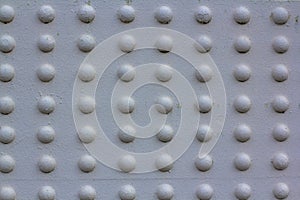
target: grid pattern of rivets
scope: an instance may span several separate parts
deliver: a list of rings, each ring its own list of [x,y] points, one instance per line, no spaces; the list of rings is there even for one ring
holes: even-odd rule
[[[0,3],[0,200],[29,199],[51,200],[58,199],[78,199],[82,200],[105,199],[133,200],[138,199],[204,199],[297,199],[299,195],[300,179],[298,174],[300,167],[298,148],[300,137],[297,133],[300,116],[298,84],[300,80],[299,71],[299,18],[300,2],[243,2],[238,5],[233,0],[225,4],[218,1],[128,1],[31,1],[12,1],[6,0]],[[140,27],[163,27],[186,33],[199,44],[194,46],[200,54],[209,53],[218,67],[224,80],[227,98],[227,118],[221,137],[212,152],[200,159],[197,155],[201,144],[209,142],[214,136],[214,131],[209,124],[214,101],[205,85],[215,78],[212,69],[207,65],[203,65],[196,71],[171,53],[176,39],[164,34],[158,37],[153,50],[135,51],[140,41],[130,35],[122,35],[116,50],[125,53],[111,66],[101,82],[96,99],[83,95],[78,105],[81,114],[97,113],[111,141],[125,150],[146,152],[170,143],[176,136],[178,125],[176,116],[179,106],[174,95],[164,90],[148,88],[131,96],[125,96],[117,102],[119,113],[130,114],[141,124],[149,120],[144,114],[143,106],[151,104],[150,99],[162,105],[157,111],[163,114],[170,114],[173,118],[152,138],[142,141],[135,129],[129,125],[125,127],[126,133],[118,128],[107,118],[111,117],[108,90],[120,79],[125,85],[136,78],[135,66],[153,61],[164,64],[156,71],[155,78],[163,84],[173,79],[173,68],[181,72],[197,90],[198,108],[201,119],[194,142],[179,160],[167,166],[172,158],[169,154],[162,154],[155,162],[158,171],[145,174],[131,174],[138,163],[132,155],[125,155],[118,160],[119,172],[102,165],[81,144],[92,144],[98,136],[93,126],[86,126],[80,129],[78,139],[72,116],[72,86],[80,64],[98,43],[114,34],[130,29]],[[78,71],[78,77],[82,82],[89,83],[95,81],[97,66],[86,65]]]

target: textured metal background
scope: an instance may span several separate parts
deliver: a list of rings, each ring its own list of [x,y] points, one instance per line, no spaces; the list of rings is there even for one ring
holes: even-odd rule
[[[14,67],[15,75],[10,82],[0,82],[0,97],[9,96],[15,103],[15,110],[7,115],[0,114],[0,126],[11,126],[15,131],[15,140],[8,144],[0,144],[1,154],[9,154],[15,161],[15,167],[10,173],[0,173],[0,199],[7,200],[3,196],[3,187],[10,186],[15,190],[17,200],[39,199],[38,194],[41,187],[48,185],[55,189],[56,199],[79,199],[80,188],[85,185],[91,185],[97,192],[96,199],[119,199],[119,190],[124,185],[130,184],[136,189],[136,199],[157,199],[156,192],[159,185],[165,183],[170,184],[174,189],[174,199],[197,199],[198,186],[205,183],[210,185],[213,189],[212,199],[236,199],[235,190],[238,184],[246,182],[252,189],[250,199],[276,199],[273,193],[275,185],[280,182],[287,184],[289,191],[287,199],[296,200],[300,195],[300,179],[299,174],[300,164],[299,143],[300,95],[299,90],[300,76],[299,72],[300,58],[299,26],[300,2],[244,1],[239,2],[233,1],[134,1],[130,4],[135,10],[135,19],[130,23],[123,23],[118,19],[117,10],[127,2],[121,1],[17,1],[1,0],[0,6],[7,5],[13,7],[15,14],[13,21],[9,23],[0,23],[0,36],[7,34],[13,37],[16,43],[15,49],[8,53],[0,52],[0,64],[8,63]],[[87,54],[78,49],[78,40],[82,34],[92,35],[98,43],[119,32],[137,27],[162,27],[176,30],[196,39],[201,35],[207,35],[212,41],[212,47],[209,53],[221,72],[225,86],[227,97],[227,117],[221,137],[210,155],[214,161],[211,169],[205,172],[199,171],[194,165],[200,146],[199,140],[195,139],[192,145],[174,165],[170,172],[155,172],[143,174],[130,174],[119,172],[109,168],[98,162],[95,169],[88,173],[82,172],[78,166],[79,158],[88,153],[78,138],[72,117],[72,87],[80,65]],[[108,136],[113,142],[123,148],[140,152],[152,150],[165,145],[154,137],[146,140],[137,140],[129,144],[122,143],[117,136],[118,128],[114,125],[110,109],[110,91],[116,81],[116,67],[123,62],[128,62],[133,65],[151,62],[167,63],[185,75],[196,90],[198,95],[208,94],[204,84],[198,83],[191,66],[172,54],[162,54],[153,50],[143,50],[123,56],[112,64],[104,77],[102,87],[97,88],[96,109],[98,117]],[[145,124],[149,119],[145,114],[152,103],[156,94],[170,94],[163,88],[149,86],[140,89],[135,95],[137,111],[134,116],[138,123]],[[55,110],[49,115],[40,113],[36,103],[43,95],[50,95],[56,102]],[[55,139],[49,144],[42,144],[36,137],[38,127],[46,125],[52,126],[55,131]],[[55,77],[49,82],[41,82],[36,74],[39,67],[46,63],[53,65],[56,71]],[[88,3],[96,10],[95,19],[90,23],[84,23],[78,19],[77,13],[81,6]],[[247,124],[252,130],[251,138],[247,142],[241,143],[234,138],[233,130],[240,124]],[[169,24],[161,24],[154,17],[155,10],[162,5],[170,7],[173,13],[173,17]],[[208,6],[212,13],[212,20],[207,24],[200,24],[195,20],[194,13],[200,5]],[[36,15],[42,5],[51,5],[55,12],[55,18],[51,23],[43,24]],[[252,103],[251,109],[246,113],[241,114],[234,109],[234,99],[240,95],[247,95]],[[51,155],[56,161],[55,170],[50,173],[42,173],[37,164],[42,155]],[[270,13],[278,6],[284,7],[289,13],[289,20],[283,25],[274,24]],[[46,33],[55,38],[55,47],[50,53],[44,53],[38,47],[38,38]],[[279,142],[272,137],[272,129],[279,123],[286,124],[291,132],[289,136],[284,142]],[[237,170],[234,164],[234,157],[242,151],[251,157],[251,167],[245,171]],[[234,68],[241,63],[248,65],[251,70],[250,79],[244,82],[237,81],[233,75]],[[245,6],[250,12],[250,21],[242,26],[234,21],[233,14],[238,6]],[[275,81],[272,77],[272,68],[278,64],[285,64],[289,70],[288,79],[282,82]],[[251,39],[251,50],[243,54],[237,52],[234,47],[235,40],[243,34]],[[276,113],[272,107],[272,100],[279,95],[284,95],[289,101],[289,109],[283,113]],[[289,47],[286,53],[276,53],[272,46],[276,36],[284,36],[289,42]],[[283,170],[274,169],[271,160],[279,153],[285,153],[289,159],[288,167]],[[178,124],[178,113],[176,108],[168,120],[175,130]],[[209,123],[209,114],[201,114],[201,124]],[[1,161],[2,167],[7,160]]]

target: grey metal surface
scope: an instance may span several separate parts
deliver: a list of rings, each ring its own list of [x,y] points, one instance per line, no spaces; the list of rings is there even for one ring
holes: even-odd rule
[[[229,1],[135,1],[130,4],[135,10],[135,19],[129,23],[124,23],[119,20],[117,13],[119,8],[127,3],[123,1],[15,1],[1,0],[0,6],[7,5],[12,6],[15,12],[14,19],[9,23],[0,23],[0,37],[6,34],[12,36],[15,41],[15,48],[9,53],[0,52],[0,65],[9,63],[15,70],[13,80],[6,82],[0,82],[0,98],[8,96],[15,102],[15,109],[8,115],[0,114],[0,126],[11,126],[15,131],[15,140],[8,144],[0,143],[1,155],[8,154],[14,159],[15,165],[10,173],[0,173],[0,199],[6,200],[3,195],[9,193],[2,188],[9,186],[13,188],[16,194],[16,199],[24,200],[31,199],[39,199],[38,193],[41,187],[47,185],[54,188],[56,199],[79,199],[81,186],[91,185],[96,191],[96,199],[120,199],[119,192],[122,186],[130,184],[136,189],[136,199],[157,199],[157,189],[160,184],[170,184],[174,190],[174,199],[197,199],[197,193],[210,192],[207,188],[200,190],[198,185],[209,184],[213,190],[211,199],[236,199],[236,195],[246,194],[248,191],[235,191],[239,183],[247,183],[251,188],[249,199],[276,199],[279,190],[287,193],[287,187],[280,185],[276,187],[277,183],[285,183],[288,187],[289,191],[286,199],[296,200],[300,195],[300,179],[299,175],[300,163],[299,145],[300,139],[298,124],[300,117],[299,69],[300,59],[298,55],[300,50],[298,17],[300,13],[300,2],[246,1],[241,2]],[[213,151],[209,153],[213,160],[211,168],[203,173],[194,166],[201,143],[196,139],[168,173],[159,171],[149,173],[137,174],[119,172],[104,165],[97,161],[96,168],[87,174],[79,168],[78,160],[88,153],[79,139],[74,124],[72,112],[72,100],[73,84],[80,65],[88,53],[82,52],[78,47],[79,38],[83,34],[93,35],[97,44],[113,35],[123,31],[141,27],[161,27],[176,30],[196,39],[203,34],[211,39],[212,47],[209,53],[221,73],[224,82],[227,99],[227,114],[223,131]],[[96,111],[99,121],[112,142],[122,148],[138,152],[146,152],[166,145],[155,137],[144,140],[136,139],[133,143],[125,144],[118,139],[118,128],[113,122],[110,104],[111,90],[118,78],[116,74],[117,66],[125,62],[135,65],[151,62],[167,64],[179,71],[189,80],[197,95],[208,94],[207,87],[196,79],[194,69],[182,59],[172,54],[163,54],[155,50],[141,50],[124,55],[111,64],[98,86],[96,97]],[[173,94],[161,87],[148,85],[134,94],[136,112],[132,115],[138,124],[146,124],[149,120],[147,113],[157,94]],[[55,132],[55,139],[46,145],[36,138],[39,127],[47,125],[52,126]],[[162,5],[170,7],[173,13],[173,19],[167,24],[161,24],[154,17],[155,10]],[[40,98],[46,95],[52,96],[56,103],[54,111],[48,115],[40,112],[37,105]],[[96,11],[94,20],[88,24],[78,20],[78,10],[85,4],[90,4]],[[51,64],[56,72],[52,81],[42,82],[37,76],[37,69],[43,64]],[[252,130],[250,139],[244,143],[235,140],[234,131],[239,124],[247,124]],[[40,21],[37,13],[42,5],[51,5],[55,12],[55,17],[52,22],[45,24]],[[204,25],[195,20],[194,14],[198,7],[204,5],[211,10],[212,20]],[[271,16],[272,10],[279,6],[285,8],[289,14],[288,21],[282,25],[275,24]],[[235,98],[240,95],[247,95],[251,101],[251,109],[246,113],[238,113],[235,108]],[[55,169],[49,173],[43,173],[39,167],[39,159],[44,155],[51,155],[56,161]],[[51,35],[55,40],[54,50],[47,53],[40,50],[38,44],[39,37],[46,34]],[[244,82],[237,81],[233,74],[235,67],[243,63],[251,69],[250,78]],[[234,13],[239,6],[245,6],[250,12],[250,21],[242,26],[234,20]],[[251,158],[249,170],[241,171],[234,166],[234,159],[238,153],[245,153]],[[273,129],[278,123],[285,124],[289,130],[289,137],[284,141],[280,142],[273,138]],[[279,64],[285,64],[288,69],[288,79],[282,82],[274,81],[272,69]],[[234,46],[239,35],[250,37],[251,47],[247,53],[238,53]],[[290,103],[286,112],[280,113],[274,111],[272,102],[279,95],[286,97]],[[174,130],[178,127],[180,109],[174,109],[167,120]],[[288,50],[284,53],[277,53],[273,47],[284,48],[282,43],[276,44],[276,36],[284,36],[288,41]],[[210,114],[201,114],[200,124],[209,124]],[[9,161],[3,157],[0,161],[0,171]],[[287,168],[278,171],[274,166],[280,166],[288,164]],[[283,159],[279,153],[287,154],[289,162]],[[278,160],[279,164],[274,164],[274,155],[279,156]],[[280,100],[274,106],[281,106],[285,103]],[[247,163],[242,155],[241,165]],[[285,74],[279,70],[279,75]]]

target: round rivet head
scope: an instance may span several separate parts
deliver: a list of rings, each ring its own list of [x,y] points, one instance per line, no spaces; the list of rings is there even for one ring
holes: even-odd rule
[[[126,5],[122,6],[118,11],[118,18],[119,18],[121,22],[125,23],[129,23],[133,21],[135,18],[135,10],[132,6]]]
[[[120,66],[117,72],[117,74],[120,79],[121,80],[125,82],[129,82],[133,80],[135,78],[136,72],[133,66],[127,64],[125,65]]]
[[[288,197],[289,193],[289,188],[287,184],[283,183],[278,183],[274,185],[273,190],[273,194],[275,198],[280,199],[284,199]]]
[[[166,6],[162,6],[158,8],[155,12],[155,19],[159,22],[163,24],[167,24],[171,21],[173,17],[173,13],[170,7]]]
[[[213,160],[212,160],[211,156],[207,155],[205,157],[201,158],[197,157],[195,161],[195,165],[198,170],[204,172],[210,170],[210,168],[211,168],[213,164]]]
[[[172,186],[168,184],[162,184],[158,186],[156,190],[156,195],[159,200],[171,200],[173,198],[174,194],[174,190]]]
[[[132,126],[128,125],[129,126],[125,126],[122,130],[119,130],[118,136],[121,141],[125,143],[129,143],[134,141],[136,133],[136,131]]]
[[[96,165],[96,161],[92,156],[88,155],[84,155],[79,159],[78,163],[78,167],[79,165],[80,170],[87,173],[93,171],[95,169]]]
[[[0,113],[6,115],[7,115],[13,112],[15,108],[15,104],[11,97],[5,96],[7,97],[1,97],[0,100]]]
[[[198,186],[196,190],[196,195],[199,200],[210,200],[212,198],[214,191],[212,187],[208,184],[202,184]]]
[[[82,113],[86,114],[90,114],[91,113],[95,110],[96,104],[95,99],[91,97],[87,96],[83,96],[85,97],[81,97],[79,103],[79,109]]]
[[[133,36],[129,35],[124,35],[120,38],[119,42],[119,46],[120,50],[126,53],[128,53],[134,50],[135,46],[136,46],[136,42]]]
[[[8,35],[2,35],[0,38],[0,51],[2,51],[4,53],[8,53],[12,51],[15,47],[16,46],[16,42],[14,38],[12,36]]]
[[[273,129],[272,134],[274,139],[280,142],[285,141],[289,136],[290,135],[290,131],[287,125],[283,124],[277,124]]]
[[[52,172],[56,167],[56,163],[55,159],[51,156],[47,155],[43,155],[39,160],[38,162],[38,166],[41,172],[48,173]]]
[[[207,81],[211,80],[212,76],[213,76],[213,72],[209,66],[207,65],[201,65],[201,66],[197,68],[196,73],[196,78],[201,82],[209,82]]]
[[[54,77],[56,72],[54,67],[52,65],[48,64],[44,64],[40,66],[37,70],[37,72],[36,72],[39,79],[44,82],[47,82],[51,81]]]
[[[162,142],[167,142],[171,141],[174,135],[174,131],[172,127],[169,125],[164,125],[157,135],[156,135],[158,139]]]
[[[252,72],[251,73],[251,69],[246,65],[243,64],[236,66],[233,72],[233,74],[236,80],[241,82],[245,82],[245,81],[249,80],[250,77]]]
[[[252,192],[251,188],[248,184],[242,183],[240,183],[240,185],[239,183],[235,189],[234,193],[237,199],[242,200],[246,200],[250,198]]]
[[[119,161],[118,160],[118,165],[119,167],[123,172],[128,173],[134,170],[136,166],[136,159],[131,155],[126,155],[122,157],[121,157]]]
[[[172,157],[168,154],[164,154],[160,155],[156,160],[156,163],[155,163],[158,170],[162,171],[160,172],[165,172],[170,171],[173,167],[173,163],[174,161]]]
[[[80,140],[84,143],[90,143],[94,141],[96,137],[96,131],[90,126],[86,126],[82,128],[79,131],[79,136]]]
[[[199,108],[199,112],[202,113],[208,113],[212,108],[212,106],[213,102],[209,96],[205,95],[201,96],[200,96],[198,100]]]
[[[245,153],[238,153],[234,159],[234,164],[236,168],[237,169],[241,171],[245,171],[249,169],[251,165],[251,159],[249,155]]]
[[[287,111],[289,107],[289,101],[285,96],[279,95],[275,97],[272,102],[272,106],[274,110],[275,111],[279,113],[283,113]]]
[[[210,51],[212,47],[212,43],[211,39],[207,36],[206,35],[203,35],[199,36],[195,44],[195,48],[201,53],[206,53]]]
[[[0,199],[3,200],[16,200],[16,193],[14,189],[12,188],[14,187],[8,186],[4,186],[0,188]]]
[[[136,197],[136,192],[135,188],[131,185],[123,185],[120,189],[118,194],[119,194],[120,199],[123,200],[134,200]]]
[[[162,82],[166,82],[170,80],[171,80],[173,74],[172,69],[171,67],[164,65],[163,65],[159,67],[156,72],[155,75],[158,80]]]
[[[53,187],[49,186],[44,186],[42,187],[41,187],[38,193],[38,196],[40,200],[55,200],[56,193]]]
[[[4,82],[8,82],[12,80],[14,78],[15,74],[15,72],[14,67],[8,64],[1,64],[0,67],[0,81]]]
[[[281,54],[281,53],[285,53],[289,48],[290,45],[288,39],[284,36],[278,36],[274,38],[272,44],[272,48],[273,46],[274,51]]]
[[[79,72],[78,75],[79,79],[84,82],[88,82],[92,81],[95,77],[96,75],[96,71],[93,66],[89,65],[86,65],[82,67],[82,69],[81,67]]]
[[[235,137],[237,141],[241,142],[245,142],[249,140],[251,136],[252,132],[251,128],[247,125],[245,124],[241,124],[239,125],[235,128],[233,134],[234,132],[234,137]]]
[[[87,4],[84,5],[79,8],[77,15],[80,21],[81,21],[85,23],[89,23],[93,21],[95,17],[96,13],[95,9],[91,6]]]
[[[81,36],[78,41],[77,45],[79,49],[83,52],[90,52],[95,46],[96,45],[96,41],[94,37],[90,35],[86,34],[85,34]]]
[[[56,104],[54,99],[52,98],[54,97],[48,96],[45,96],[41,97],[38,101],[37,106],[39,111],[44,114],[48,114],[52,113],[55,109]]]
[[[130,97],[122,97],[119,102],[118,105],[119,110],[123,113],[126,114],[132,113],[134,109],[135,103],[135,101]]]
[[[173,110],[173,101],[170,97],[166,96],[163,96],[159,97],[156,101],[157,107],[156,107],[158,112],[160,112],[162,114],[167,114]]]
[[[251,46],[251,39],[250,41],[249,37],[245,36],[240,36],[235,40],[234,45],[234,47],[237,52],[242,53],[246,53],[250,50]]]
[[[165,53],[170,52],[172,50],[173,46],[173,39],[171,37],[164,35],[160,37],[159,37],[156,43],[155,44],[156,47],[160,52]]]
[[[274,168],[278,170],[283,170],[287,168],[289,164],[289,159],[287,155],[288,154],[282,153],[278,153],[274,155],[271,161],[271,164],[272,162]]]
[[[200,125],[197,131],[196,138],[201,142],[207,142],[212,138],[213,134],[213,132],[211,128],[207,125]]]
[[[38,41],[38,46],[41,51],[46,53],[50,52],[54,49],[55,45],[55,39],[50,35],[44,35],[40,36],[40,37]]]
[[[46,144],[47,143],[49,143],[53,141],[55,137],[55,130],[50,126],[43,126],[39,128],[37,133],[37,137],[39,141]]]
[[[13,8],[14,7],[12,7],[8,5],[3,5],[0,9],[0,20],[1,22],[7,24],[5,23],[10,23],[12,20],[13,22],[13,20],[15,16],[15,12]]]
[[[234,106],[237,112],[241,113],[245,113],[249,111],[251,107],[252,104],[250,98],[245,95],[241,95],[237,97],[236,98],[233,103]]]
[[[239,24],[245,24],[249,22],[250,20],[250,12],[246,7],[240,6],[242,7],[236,8],[236,10],[234,12],[233,16],[235,21]]]
[[[290,16],[288,11],[284,8],[282,7],[278,7],[274,9],[271,14],[271,17],[275,24],[281,25],[286,23],[288,20]]]
[[[275,66],[272,69],[272,76],[274,80],[278,82],[282,82],[288,79],[289,72],[288,68],[284,65],[283,64],[279,64]]]
[[[38,17],[41,22],[46,24],[52,22],[54,20],[55,16],[55,10],[49,5],[45,5],[41,6],[41,7],[38,12]]]
[[[88,185],[85,185],[81,187],[79,191],[79,199],[82,200],[92,200],[96,199],[96,191],[92,186]]]
[[[212,14],[210,9],[208,7],[204,6],[200,6],[196,11],[195,14],[195,18],[198,22],[202,24],[206,24],[210,22],[212,18]]]
[[[3,154],[5,155],[0,156],[0,171],[3,173],[10,173],[12,170],[13,172],[13,170],[15,166],[15,160],[9,155]]]
[[[12,127],[8,126],[0,126],[0,142],[4,144],[8,144],[12,142],[15,138],[15,131]]]

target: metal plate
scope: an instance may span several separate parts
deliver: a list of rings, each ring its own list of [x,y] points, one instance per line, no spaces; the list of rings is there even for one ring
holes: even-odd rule
[[[139,1],[17,1],[1,0],[0,5],[0,142],[0,200],[18,199],[23,200],[34,199],[180,199],[298,199],[300,186],[299,171],[300,167],[298,122],[300,118],[299,67],[300,60],[299,23],[300,1],[226,1]],[[153,170],[158,166],[151,162],[147,154],[170,144],[159,140],[168,140],[170,129],[166,129],[161,135],[147,138],[136,138],[127,144],[119,139],[120,129],[111,110],[127,109],[127,104],[120,105],[111,100],[113,90],[118,80],[119,67],[128,64],[134,67],[150,63],[167,65],[180,74],[188,81],[199,101],[196,106],[191,96],[180,97],[191,104],[190,111],[199,113],[199,123],[194,124],[192,116],[182,118],[182,103],[176,95],[187,94],[184,87],[176,81],[176,89],[171,91],[162,86],[165,81],[158,81],[156,85],[149,84],[139,88],[132,96],[135,104],[131,117],[140,127],[150,123],[149,110],[159,97],[167,95],[170,99],[157,100],[167,109],[171,99],[172,112],[168,112],[166,122],[173,130],[172,141],[178,138],[177,130],[185,123],[186,137],[182,136],[181,141],[188,137],[193,138],[172,166],[159,170]],[[112,149],[95,141],[100,138],[99,133],[86,129],[81,140],[74,113],[82,116],[90,111],[97,118],[108,140],[122,150],[145,154],[143,163],[126,156],[124,163],[112,153]],[[83,99],[81,110],[75,94],[78,89],[79,96],[92,92],[90,87],[78,88],[76,82],[96,82],[94,99]],[[201,142],[210,124],[211,144],[199,160],[199,150],[205,143]],[[175,50],[187,56],[198,53],[200,57],[193,57],[209,69],[192,65],[186,57],[176,54]],[[179,36],[172,35],[173,31],[199,43],[200,49],[179,40]],[[127,37],[123,44],[110,42],[110,38],[125,35],[133,36],[134,46]],[[98,62],[94,68],[84,69],[80,76],[80,70],[90,58]],[[147,80],[152,72],[145,71],[142,75],[137,71],[134,77]],[[122,55],[112,60],[109,66],[102,66],[102,61],[109,61],[113,53]],[[168,163],[169,157],[162,157],[157,164]],[[173,147],[163,151],[170,154],[179,149]],[[146,34],[149,27],[159,30],[152,34]],[[102,157],[88,148],[91,143]],[[102,161],[106,159],[113,160],[114,167]],[[101,79],[96,72],[106,67]],[[163,79],[169,74],[164,71],[157,76]],[[148,42],[152,48],[137,48]],[[147,30],[141,34],[135,36],[135,30]],[[87,117],[88,126],[94,128],[93,123]],[[196,69],[200,70],[201,77],[196,77]],[[209,87],[213,83],[219,83],[218,87]],[[110,45],[103,48],[103,41]],[[214,99],[213,93],[221,95]],[[159,48],[169,52],[162,53]],[[140,166],[145,167],[137,173]],[[167,37],[159,41],[160,36]],[[125,141],[131,141],[127,135]],[[224,90],[227,95],[219,93]]]

